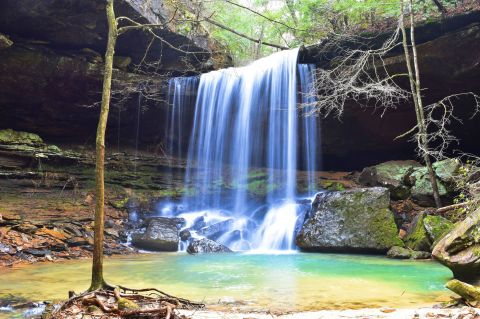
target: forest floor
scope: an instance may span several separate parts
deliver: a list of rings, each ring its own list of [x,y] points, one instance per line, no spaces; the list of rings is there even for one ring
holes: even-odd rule
[[[12,190],[9,194],[4,187],[0,195],[0,268],[24,263],[45,262],[52,262],[71,259],[91,257],[93,238],[93,221],[94,199],[91,193],[82,194],[71,190],[57,191],[51,191],[25,188]],[[135,250],[123,244],[126,240],[127,236],[124,229],[124,224],[127,219],[126,211],[107,206],[106,211],[106,230],[105,251],[106,255],[135,253]]]

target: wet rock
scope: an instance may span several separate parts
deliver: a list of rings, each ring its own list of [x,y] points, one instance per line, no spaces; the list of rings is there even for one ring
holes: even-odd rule
[[[434,248],[432,254],[438,261],[452,270],[455,278],[472,282],[480,279],[480,209],[477,209],[462,221],[456,224],[454,228],[444,236],[439,241]]]
[[[184,218],[178,217],[148,217],[150,218],[146,218],[145,222],[148,224],[146,225],[150,224],[151,221],[156,220],[164,221],[166,219],[175,224],[179,229],[183,228],[186,224],[186,220]]]
[[[412,251],[411,259],[427,259],[431,258],[431,253],[427,251]]]
[[[187,252],[191,254],[204,253],[225,253],[232,252],[229,248],[212,240],[205,238],[201,239],[198,239],[194,240],[189,244],[187,248]]]
[[[187,229],[183,229],[185,230],[180,231],[179,235],[181,240],[184,241],[189,240],[187,239],[191,238],[191,234],[189,230]]]
[[[390,248],[394,246],[402,246],[402,242],[398,236],[398,231],[394,221],[393,213],[389,209],[390,198],[388,189],[379,187],[365,188],[336,192],[318,193],[315,199],[310,216],[305,222],[296,238],[297,245],[303,250],[316,251],[341,251],[345,252],[366,251],[386,252]]]
[[[222,221],[209,226],[204,227],[198,231],[198,235],[199,234],[208,238],[214,240],[218,239],[221,235],[227,231],[231,230],[232,227],[234,223],[234,219],[229,219]]]
[[[390,248],[387,253],[387,257],[395,259],[409,259],[411,256],[411,251],[410,249],[398,246],[393,246],[395,247]]]
[[[145,232],[141,233],[132,234],[132,244],[139,248],[157,251],[178,251],[179,238],[178,231],[179,233],[178,220],[167,218],[154,218],[156,219],[151,219]]]
[[[415,161],[391,161],[383,163],[370,167],[365,168],[361,173],[358,180],[360,184],[367,186],[381,186],[389,189],[391,198],[396,200],[401,199],[407,199],[410,195],[410,188],[405,183],[406,176],[412,172],[414,168],[421,167],[421,164]]]
[[[445,218],[439,216],[433,215],[425,216],[423,221],[426,232],[431,242],[434,243],[441,239],[443,236],[453,229],[454,224]]]
[[[424,219],[426,215],[423,211],[415,216],[410,227],[407,231],[407,234],[404,239],[405,245],[408,248],[419,251],[429,251],[432,243],[429,238],[425,229],[424,224]]]
[[[429,252],[423,251],[415,251],[408,248],[401,247],[397,246],[393,246],[387,253],[387,257],[394,259],[428,259],[432,256]]]
[[[51,251],[50,250],[42,249],[25,249],[27,250],[23,250],[23,252],[27,253],[36,257],[43,257],[49,255],[51,255]]]
[[[68,246],[73,247],[86,246],[90,244],[88,240],[82,237],[74,237],[67,239],[66,244],[67,242]]]
[[[197,230],[197,231],[204,227],[208,226],[207,225],[205,221],[204,216],[200,216],[194,220],[193,225],[190,229]]]

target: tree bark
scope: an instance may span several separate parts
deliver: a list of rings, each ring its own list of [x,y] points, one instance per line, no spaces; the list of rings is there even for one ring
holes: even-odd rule
[[[105,55],[105,61],[101,108],[96,137],[96,166],[95,170],[96,190],[95,196],[96,202],[95,211],[94,234],[94,248],[93,253],[92,276],[90,291],[96,290],[105,286],[103,274],[103,257],[104,235],[104,199],[105,195],[104,182],[105,137],[106,128],[110,103],[113,62],[114,53],[117,36],[117,26],[113,4],[114,0],[107,0],[106,9],[108,25],[108,38],[107,47]]]
[[[428,151],[429,148],[427,138],[427,133],[423,105],[421,94],[420,71],[419,69],[417,51],[415,42],[414,25],[414,17],[412,0],[409,1],[410,20],[411,24],[410,29],[410,39],[412,47],[413,59],[413,68],[411,60],[410,53],[408,46],[406,30],[404,23],[404,0],[401,0],[401,8],[402,14],[400,20],[400,25],[402,33],[402,42],[404,50],[406,63],[409,77],[410,87],[413,98],[417,121],[418,131],[416,137],[424,161],[427,168],[435,202],[437,208],[441,208],[442,205],[439,193],[437,180],[433,168]]]

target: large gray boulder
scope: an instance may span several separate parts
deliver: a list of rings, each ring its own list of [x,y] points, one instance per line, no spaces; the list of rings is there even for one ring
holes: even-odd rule
[[[204,253],[227,253],[232,252],[229,248],[223,245],[212,240],[205,238],[201,238],[203,239],[196,239],[191,242],[190,243],[187,248],[187,252],[191,254]]]
[[[318,193],[312,205],[312,212],[302,227],[296,238],[296,243],[301,249],[311,251],[330,251],[353,252],[361,251],[384,252],[394,246],[404,246],[399,237],[393,214],[389,208],[390,198],[388,189],[379,187],[333,192]]]
[[[178,251],[179,235],[178,221],[174,219],[160,217],[158,218],[151,219],[144,233],[137,233],[132,235],[132,244],[139,248],[156,251]]]

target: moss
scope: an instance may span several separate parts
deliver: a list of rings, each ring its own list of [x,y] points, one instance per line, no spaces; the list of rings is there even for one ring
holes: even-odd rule
[[[425,213],[420,213],[422,214],[417,215],[410,228],[404,240],[406,247],[414,250],[421,251],[430,251],[431,242],[428,236],[424,226],[424,219]]]
[[[345,190],[345,186],[341,183],[333,181],[323,181],[320,183],[320,187],[323,189],[329,190],[332,191],[343,191]]]
[[[6,129],[4,130],[0,130],[0,144],[22,145],[37,146],[44,145],[43,140],[36,134],[25,132],[19,131],[15,131],[11,129]]]
[[[46,147],[47,151],[54,153],[61,153],[61,149],[58,146],[54,145],[49,145]]]
[[[429,215],[424,218],[423,223],[429,237],[432,242],[435,242],[440,239],[446,234],[454,228],[454,224],[446,219],[440,216],[433,215]]]
[[[368,224],[372,231],[370,233],[376,237],[377,242],[382,243],[386,247],[398,246],[403,247],[404,245],[402,241],[398,236],[398,230],[395,223],[393,214],[391,212],[388,208],[384,208],[373,214],[373,218],[371,220]]]
[[[117,302],[118,304],[118,308],[119,310],[134,309],[138,309],[140,308],[138,304],[137,304],[133,301],[126,298],[119,298]]]
[[[125,197],[125,198],[119,200],[113,201],[110,202],[110,203],[114,208],[121,209],[125,209],[127,206],[128,200],[129,202],[129,197]]]

